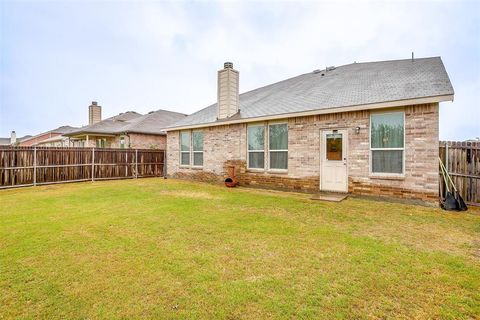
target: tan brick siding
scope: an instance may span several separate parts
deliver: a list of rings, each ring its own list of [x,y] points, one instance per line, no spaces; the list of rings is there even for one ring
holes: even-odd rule
[[[166,150],[166,141],[167,139],[165,135],[154,135],[133,133],[129,133],[128,136],[124,136],[125,140],[125,148],[140,149],[159,149]],[[84,147],[96,147],[96,143],[97,139],[106,139],[105,148],[120,148],[120,140],[121,136],[110,137],[89,135],[89,141],[84,140]]]
[[[238,180],[244,185],[306,191],[312,192],[319,190],[320,180],[320,131],[326,129],[348,129],[348,191],[357,194],[396,197],[429,201],[438,201],[438,104],[408,106],[402,108],[405,112],[405,176],[399,179],[373,177],[369,175],[369,133],[370,111],[361,111],[292,118],[288,118],[288,172],[279,174],[266,171],[258,172],[246,170],[247,147],[246,140],[246,124],[238,124],[204,128],[204,163],[203,170],[179,167],[179,131],[172,131],[167,134],[167,170],[170,177],[188,178],[205,181],[221,182],[226,175],[228,165],[235,166]],[[360,132],[356,134],[355,127],[360,127]]]

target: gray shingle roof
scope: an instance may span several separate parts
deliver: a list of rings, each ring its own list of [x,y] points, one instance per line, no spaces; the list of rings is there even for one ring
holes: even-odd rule
[[[93,125],[83,127],[79,129],[65,134],[67,136],[73,136],[85,133],[98,134],[121,134],[130,132],[152,134],[166,134],[161,129],[185,117],[185,114],[163,110],[159,110],[143,115],[133,111],[129,111],[110,118],[108,118]]]
[[[226,120],[245,119],[309,111],[331,109],[339,107],[356,106],[368,104],[445,95],[452,95],[454,91],[440,57],[427,58],[400,60],[360,63],[355,63],[338,67],[331,71],[311,72],[250,91],[240,95],[240,113]],[[173,124],[170,128],[221,122],[216,119],[217,115],[217,105],[213,104]]]

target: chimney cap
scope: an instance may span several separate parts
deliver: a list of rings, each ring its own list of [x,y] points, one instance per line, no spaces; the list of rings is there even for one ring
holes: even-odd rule
[[[98,104],[97,101],[92,101],[92,105],[96,106]]]
[[[224,68],[227,69],[233,69],[233,63],[231,62],[225,62],[224,64]]]

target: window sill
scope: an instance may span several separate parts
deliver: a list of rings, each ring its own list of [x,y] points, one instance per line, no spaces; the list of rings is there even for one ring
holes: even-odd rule
[[[191,166],[190,169],[197,170],[203,170],[203,166]]]
[[[288,174],[288,169],[268,169],[267,172],[273,174]]]
[[[247,172],[250,172],[261,173],[265,172],[265,169],[259,168],[247,168]]]
[[[369,178],[373,179],[390,180],[405,180],[405,175],[403,174],[371,174],[373,173],[369,174]]]

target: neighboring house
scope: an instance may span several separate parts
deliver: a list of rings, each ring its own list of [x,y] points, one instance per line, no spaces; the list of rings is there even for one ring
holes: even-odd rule
[[[76,127],[64,126],[57,129],[56,128],[56,133],[61,132],[61,134],[52,136],[52,137],[46,139],[34,144],[34,146],[47,147],[70,147],[71,143],[69,137],[66,136],[66,134],[80,129]]]
[[[0,146],[9,146],[11,145],[11,141],[10,138],[0,138]]]
[[[18,145],[21,146],[41,146],[44,142],[53,138],[57,138],[62,136],[65,133],[78,129],[78,128],[73,127],[69,126],[61,126],[61,127],[45,132],[32,136],[28,138],[23,138]]]
[[[10,138],[0,138],[0,146],[15,146],[19,145],[21,141],[31,138],[30,134],[19,138],[16,137],[16,132],[12,130]]]
[[[100,121],[66,134],[70,139],[71,146],[78,147],[120,148],[145,148],[166,149],[166,133],[161,129],[187,116],[180,113],[163,110],[157,110],[144,115],[131,111],[126,112],[110,118]],[[100,120],[101,116],[96,118]]]
[[[388,196],[436,202],[438,198],[439,180],[438,166],[439,102],[453,100],[454,91],[440,57],[359,63],[318,70],[256,89],[239,95],[239,74],[229,62],[218,73],[217,103],[195,113],[165,129],[168,133],[167,150],[167,171],[169,177],[221,182],[234,168],[236,177],[241,185],[315,192],[321,190],[377,196]]]

